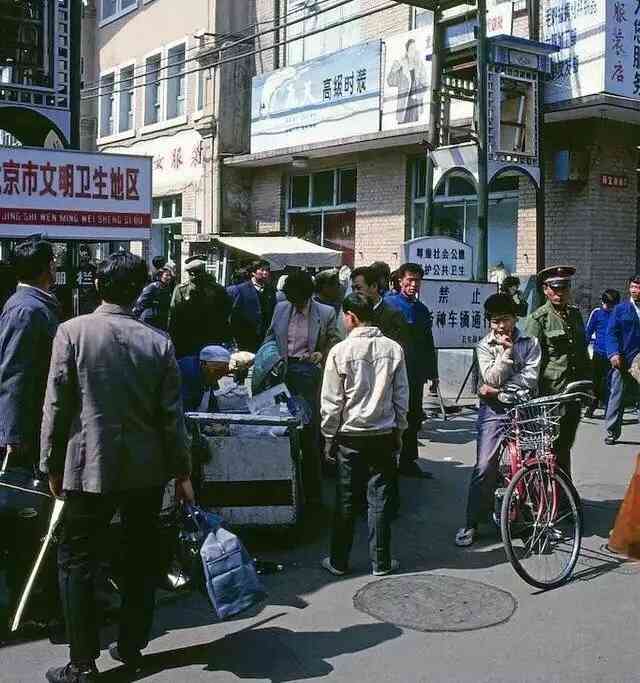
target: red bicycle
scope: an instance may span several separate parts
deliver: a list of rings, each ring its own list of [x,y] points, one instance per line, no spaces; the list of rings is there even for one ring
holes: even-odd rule
[[[569,385],[564,393],[521,402],[516,395],[506,395],[505,402],[515,403],[505,416],[506,435],[500,460],[499,472],[505,486],[496,491],[496,514],[499,506],[500,532],[507,556],[518,575],[532,586],[546,590],[558,587],[569,580],[579,557],[583,524],[581,501],[572,481],[557,464],[553,445],[559,434],[560,424],[566,405],[577,402],[586,403],[593,400],[592,382],[576,382]]]

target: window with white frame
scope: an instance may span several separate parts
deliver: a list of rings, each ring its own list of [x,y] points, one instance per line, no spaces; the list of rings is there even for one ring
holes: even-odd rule
[[[420,28],[424,26],[429,26],[433,24],[433,13],[431,10],[415,8],[414,10],[413,25],[414,29]]]
[[[357,19],[312,35],[308,34],[342,21],[358,14],[361,8],[361,0],[352,0],[344,5],[324,11],[326,8],[336,4],[334,0],[292,0],[288,5],[288,23],[306,17],[306,19],[287,28],[287,47],[286,64],[291,65],[296,64],[352,46],[363,40],[361,20]],[[309,36],[293,40],[298,36]]]
[[[101,5],[101,20],[104,21],[115,19],[129,11],[132,11],[138,5],[138,0],[102,0]]]
[[[162,120],[162,104],[161,100],[162,84],[160,80],[161,74],[161,55],[157,54],[146,59],[145,80],[145,106],[144,121],[145,125],[157,123]]]
[[[167,105],[166,109],[167,113],[167,119],[170,119],[182,116],[186,113],[186,89],[185,58],[186,54],[185,45],[183,44],[169,48],[167,55]]]
[[[116,131],[114,127],[115,92],[115,73],[112,73],[101,76],[100,81],[100,136],[105,137],[113,135]]]
[[[461,174],[447,176],[438,186],[434,194],[434,202],[432,226],[430,234],[444,236],[465,242],[474,247],[474,251],[477,257],[478,225],[477,197],[475,187],[470,177]],[[502,176],[492,182],[490,186],[488,253],[489,267],[494,266],[501,262],[511,272],[515,272],[516,264],[519,176]],[[413,162],[412,177],[411,238],[419,237],[425,235],[426,215],[426,159],[420,158]],[[477,271],[477,262],[474,267]]]
[[[134,100],[135,96],[134,83],[134,64],[124,68],[120,71],[119,86],[119,132],[129,131],[134,129]]]

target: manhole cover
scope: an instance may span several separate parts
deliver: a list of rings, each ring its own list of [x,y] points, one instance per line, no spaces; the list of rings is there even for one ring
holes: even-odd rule
[[[354,604],[356,608],[379,620],[415,630],[429,632],[454,632],[480,629],[500,624],[508,620],[514,614],[517,604],[515,598],[507,592],[479,582],[440,575],[427,575],[389,578],[368,584],[355,595]]]

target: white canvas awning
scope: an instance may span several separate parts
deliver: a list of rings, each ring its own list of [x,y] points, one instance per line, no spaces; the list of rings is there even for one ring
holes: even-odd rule
[[[340,267],[342,260],[342,252],[325,248],[300,238],[288,236],[224,236],[215,238],[217,242],[229,248],[238,250],[266,260],[270,263],[273,270],[282,270],[287,266],[300,267],[327,268]]]

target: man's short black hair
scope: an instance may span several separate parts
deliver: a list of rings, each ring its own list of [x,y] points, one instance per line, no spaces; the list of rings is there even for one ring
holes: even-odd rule
[[[521,283],[519,278],[516,276],[507,276],[503,281],[500,287],[501,291],[511,287],[519,287]]]
[[[396,271],[398,279],[400,280],[408,274],[418,276],[423,279],[424,275],[424,269],[418,263],[408,262],[401,265]]]
[[[35,281],[47,271],[54,260],[54,254],[52,244],[43,240],[29,240],[18,245],[15,249],[13,255],[13,263],[17,280],[24,282]]]
[[[251,276],[259,269],[264,269],[271,270],[271,266],[269,262],[265,260],[255,260],[250,264],[246,270]]]
[[[166,265],[167,261],[167,258],[163,256],[160,255],[156,256],[152,259],[152,264],[154,268],[158,270],[162,268]]]
[[[391,277],[391,270],[388,264],[382,261],[375,261],[368,267],[372,268],[377,275],[379,290],[382,293],[388,290]]]
[[[351,313],[356,316],[361,323],[373,322],[374,312],[373,307],[368,298],[361,294],[353,292],[349,294],[344,300],[342,306],[344,313]]]
[[[487,319],[509,315],[517,318],[517,309],[512,297],[503,293],[496,293],[488,297],[484,303],[485,315]]]
[[[148,275],[145,263],[141,258],[128,252],[122,251],[111,255],[98,265],[96,276],[99,296],[106,302],[123,306],[130,306],[136,299],[148,281]]]
[[[304,304],[310,299],[314,292],[314,283],[310,274],[306,271],[299,270],[293,272],[288,275],[283,288],[284,293],[288,301],[295,304]]]
[[[362,266],[353,270],[350,277],[352,282],[355,281],[355,277],[362,276],[366,285],[371,287],[374,283],[379,286],[379,276],[372,266]]]
[[[603,303],[614,306],[620,304],[621,296],[619,291],[615,289],[608,288],[603,291],[601,299]]]
[[[633,283],[637,284],[640,284],[640,274],[635,274],[629,278],[629,284]]]

